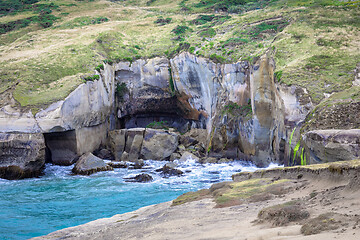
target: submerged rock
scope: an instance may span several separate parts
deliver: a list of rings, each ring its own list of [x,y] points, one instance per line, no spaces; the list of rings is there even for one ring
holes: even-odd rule
[[[45,145],[44,138],[42,134],[14,134],[0,133],[0,178],[3,178],[11,180],[39,176],[43,167],[45,163]]]
[[[113,167],[112,167],[107,164],[101,159],[95,156],[91,153],[87,153],[83,155],[82,155],[72,170],[73,173],[78,174],[84,175],[88,175],[101,171],[106,171],[113,170]]]
[[[124,178],[126,182],[143,182],[141,183],[147,182],[151,182],[153,180],[152,176],[148,174],[143,173],[141,174],[134,176],[136,177]]]

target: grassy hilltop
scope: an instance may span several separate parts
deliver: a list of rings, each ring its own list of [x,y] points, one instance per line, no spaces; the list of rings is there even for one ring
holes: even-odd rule
[[[253,61],[270,48],[276,61],[275,80],[289,85],[293,84],[306,87],[314,102],[319,103],[324,97],[324,93],[340,92],[344,90],[335,101],[341,99],[360,100],[359,87],[352,87],[353,71],[360,60],[360,1],[310,0],[260,0],[256,1],[244,0],[180,0],[174,1],[164,0],[1,0],[0,8],[0,95],[11,93],[18,104],[25,108],[32,108],[33,112],[65,97],[89,76],[96,74],[95,69],[105,60],[109,62],[124,61],[132,61],[139,58],[151,58],[157,56],[172,57],[182,51],[186,51],[209,58],[216,62],[229,63],[241,60]]]

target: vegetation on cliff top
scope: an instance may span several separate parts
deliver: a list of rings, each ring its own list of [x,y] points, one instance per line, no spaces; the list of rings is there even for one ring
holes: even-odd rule
[[[0,3],[0,22],[2,29],[0,36],[0,94],[9,90],[20,106],[42,108],[53,102],[64,98],[82,82],[81,76],[95,74],[95,68],[105,60],[111,62],[159,56],[171,57],[182,51],[188,51],[223,63],[244,60],[251,60],[263,54],[268,49],[272,49],[276,62],[277,80],[285,84],[294,84],[306,87],[315,102],[324,98],[324,94],[351,88],[352,71],[360,60],[359,41],[360,16],[359,1],[348,2],[331,0],[304,1],[292,0],[272,0],[268,1],[230,0],[215,1],[211,0],[151,0],[113,1],[101,0],[39,0],[11,1],[7,0]]]

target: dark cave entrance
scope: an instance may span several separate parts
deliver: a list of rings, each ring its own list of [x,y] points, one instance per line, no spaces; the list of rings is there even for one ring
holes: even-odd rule
[[[44,133],[45,142],[46,146],[45,157],[46,162],[51,163],[58,165],[70,165],[74,163],[77,159],[78,155],[77,154],[77,145],[76,134],[75,130],[69,130],[71,131],[58,132]]]

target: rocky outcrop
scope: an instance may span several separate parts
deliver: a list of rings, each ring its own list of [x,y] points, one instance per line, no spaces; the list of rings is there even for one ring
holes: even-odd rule
[[[72,170],[73,173],[83,175],[88,175],[101,171],[106,171],[113,170],[113,168],[105,163],[103,160],[95,156],[91,153],[87,153],[83,155],[82,155]]]
[[[308,132],[304,135],[303,140],[307,150],[310,163],[327,162],[343,161],[347,160],[356,159],[360,157],[360,129],[351,129],[349,130],[317,130]]]
[[[45,145],[44,138],[42,134],[16,134],[0,133],[0,147],[1,151],[0,158],[0,178],[11,179],[19,179],[23,178],[39,176],[43,167],[45,163]]]

